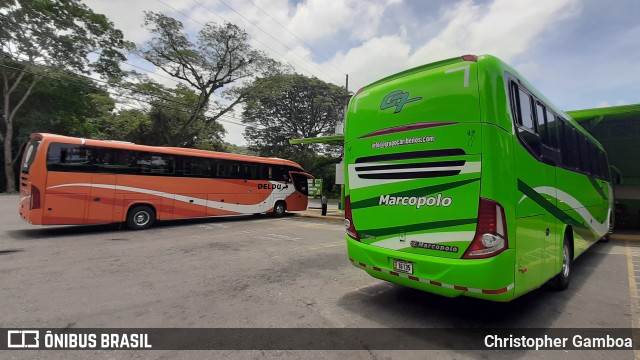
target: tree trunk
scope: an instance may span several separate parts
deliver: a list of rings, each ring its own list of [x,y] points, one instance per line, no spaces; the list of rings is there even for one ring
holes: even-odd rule
[[[4,141],[4,167],[6,178],[6,192],[12,192],[16,191],[15,173],[12,162],[13,157],[12,152],[13,124],[10,122],[6,122],[6,131]]]

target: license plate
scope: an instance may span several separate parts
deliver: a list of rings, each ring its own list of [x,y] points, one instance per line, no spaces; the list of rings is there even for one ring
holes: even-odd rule
[[[409,274],[413,274],[413,263],[408,261],[398,259],[394,259],[394,270],[398,272],[408,273]]]

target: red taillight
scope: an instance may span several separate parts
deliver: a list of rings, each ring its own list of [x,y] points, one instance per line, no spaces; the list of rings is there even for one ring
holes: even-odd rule
[[[364,89],[364,87],[363,87],[358,90],[357,91],[354,95],[354,97],[361,93]]]
[[[31,198],[30,206],[31,204],[31,209],[39,209],[41,206],[40,196],[40,192],[38,188],[32,185],[31,186]]]
[[[480,198],[476,232],[473,240],[468,248],[462,258],[467,259],[487,258],[497,255],[508,248],[506,220],[504,210],[500,204],[494,201],[488,199]]]
[[[351,197],[347,196],[345,198],[345,225],[346,231],[348,236],[355,240],[360,241],[359,237],[355,228],[354,222],[353,222],[350,198]]]
[[[477,62],[477,56],[475,55],[464,55],[463,57],[462,55],[462,60],[466,61]]]

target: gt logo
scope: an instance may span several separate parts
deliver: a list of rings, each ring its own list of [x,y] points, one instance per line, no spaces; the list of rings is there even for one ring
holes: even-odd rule
[[[394,114],[401,112],[405,104],[417,101],[422,100],[422,97],[417,97],[409,99],[409,93],[401,90],[396,90],[386,95],[382,100],[380,107],[381,110],[385,110],[395,106]]]

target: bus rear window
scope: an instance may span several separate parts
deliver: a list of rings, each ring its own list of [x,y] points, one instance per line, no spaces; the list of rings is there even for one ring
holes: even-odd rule
[[[24,153],[23,158],[21,169],[22,173],[28,174],[33,163],[38,150],[39,146],[41,142],[41,139],[31,139],[26,148]]]

